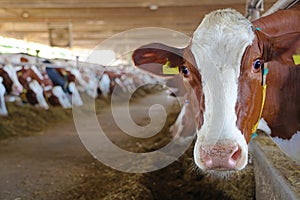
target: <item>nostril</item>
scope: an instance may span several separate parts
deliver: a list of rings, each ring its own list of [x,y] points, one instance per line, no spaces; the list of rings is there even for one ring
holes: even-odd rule
[[[204,164],[207,168],[211,168],[213,166],[213,162],[210,156],[207,155],[203,157],[202,160]]]
[[[232,154],[231,158],[235,161],[237,161],[241,155],[241,151],[242,153],[241,148],[239,148]]]

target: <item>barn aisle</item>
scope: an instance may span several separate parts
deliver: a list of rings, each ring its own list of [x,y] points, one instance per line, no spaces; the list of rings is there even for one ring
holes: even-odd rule
[[[33,136],[17,138],[12,138],[0,141],[0,175],[1,179],[0,184],[0,199],[14,199],[19,198],[32,199],[55,198],[65,191],[71,189],[78,181],[84,177],[89,167],[98,163],[87,151],[81,142],[77,134],[73,121],[50,128],[44,131],[37,136]],[[112,124],[111,115],[107,114],[111,111],[107,108],[101,111],[99,118],[104,129],[110,129],[109,133],[111,138],[120,143],[124,143],[125,137],[119,137],[120,131],[116,126],[116,124]],[[140,115],[137,119],[141,119],[139,123],[144,123],[145,117],[140,116],[148,114],[143,111],[145,101],[151,102],[155,99],[161,99],[163,96],[152,95],[151,98],[147,98],[143,101],[137,102],[132,106],[135,111],[141,110]],[[120,105],[119,109],[123,109]]]
[[[223,181],[207,178],[193,170],[192,147],[184,155],[168,167],[154,172],[139,174],[123,173],[107,167],[92,157],[82,144],[76,132],[73,121],[70,122],[53,127],[46,130],[39,135],[20,138],[13,138],[0,141],[0,199],[100,199],[199,199],[200,195],[204,199],[234,199],[238,198],[247,199],[253,199],[254,191],[253,171],[251,165],[242,173],[231,180],[225,185]],[[169,140],[167,132],[169,124],[173,122],[176,116],[177,108],[168,109],[168,119],[159,136],[143,141],[125,136],[123,132],[116,126],[111,117],[110,108],[101,108],[98,114],[98,118],[102,127],[107,130],[108,136],[114,143],[123,148],[134,152],[155,150],[166,144]],[[133,114],[133,118],[138,124],[145,125],[150,122],[146,105],[153,105],[156,101],[166,105],[170,105],[166,97],[161,92],[145,96],[148,98],[139,98],[131,102],[131,110]],[[118,108],[121,118],[124,108],[121,104]]]

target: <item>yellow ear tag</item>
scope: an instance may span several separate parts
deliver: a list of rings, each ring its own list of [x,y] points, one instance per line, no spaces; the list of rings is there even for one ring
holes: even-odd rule
[[[179,68],[178,66],[174,67],[171,67],[171,64],[169,60],[167,60],[167,61],[162,67],[163,74],[170,75],[175,74],[179,74]]]
[[[293,59],[295,64],[298,65],[300,64],[300,55],[293,55]]]

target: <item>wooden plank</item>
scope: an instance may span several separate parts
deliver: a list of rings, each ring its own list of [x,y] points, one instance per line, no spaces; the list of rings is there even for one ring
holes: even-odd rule
[[[13,0],[15,1],[7,0],[0,0],[0,4],[2,8],[117,8],[140,7],[147,7],[150,3],[159,5],[161,7],[167,7],[174,6],[172,7],[193,6],[209,6],[213,5],[213,6],[217,4],[225,6],[238,4],[244,2],[240,0],[213,1],[209,0],[187,0],[183,1],[177,0],[163,0],[165,1],[157,0],[151,0],[151,2],[147,1],[133,0],[122,1],[124,0],[84,0],[86,1],[78,0],[70,0],[66,1],[56,0],[30,0],[32,1],[24,0]],[[265,0],[266,3],[274,3],[274,0]]]
[[[34,20],[38,20],[45,21],[45,19],[50,20],[69,19],[69,20],[98,19],[106,20],[113,19],[129,18],[133,20],[139,18],[164,17],[173,17],[177,18],[181,17],[194,16],[199,15],[196,13],[207,13],[213,10],[217,9],[224,8],[224,6],[220,4],[212,6],[196,6],[174,7],[169,7],[161,8],[156,11],[152,11],[148,9],[144,8],[84,8],[75,8],[69,9],[61,8],[55,9],[51,8],[31,9],[0,9],[0,20],[25,20],[29,21]],[[238,10],[243,13],[244,11],[244,4],[240,3],[230,7]],[[25,11],[27,16],[26,18],[22,17]]]

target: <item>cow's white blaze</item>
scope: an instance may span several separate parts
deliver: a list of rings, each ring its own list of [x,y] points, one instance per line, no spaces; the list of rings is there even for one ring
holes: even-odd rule
[[[99,88],[101,91],[103,96],[106,97],[107,97],[110,91],[110,79],[108,75],[109,74],[103,74],[100,81],[99,82]]]
[[[43,89],[41,85],[35,80],[34,80],[29,83],[30,90],[31,88],[36,95],[37,100],[38,102],[38,106],[44,108],[46,110],[50,109],[49,108],[49,107],[43,95]]]
[[[31,68],[36,75],[42,80],[44,80],[44,78],[41,72],[40,73],[40,69],[39,71],[37,67],[33,65]]]
[[[90,97],[95,98],[96,98],[98,94],[97,89],[98,79],[94,77],[91,76],[86,87],[86,92]]]
[[[72,96],[72,104],[76,106],[82,106],[83,104],[83,102],[77,89],[74,82],[70,82],[68,86],[69,89],[72,93],[71,98]]]
[[[74,68],[71,68],[70,71],[76,78],[76,82],[77,80],[79,84],[83,86],[86,86],[88,83],[83,79],[81,74],[79,70]]]
[[[63,108],[70,108],[72,107],[70,102],[66,94],[66,92],[65,94],[61,86],[56,86],[52,88],[52,90],[53,94],[57,97],[60,104]]]
[[[205,100],[205,107],[202,126],[197,133],[197,139],[194,150],[194,159],[199,168],[205,169],[199,153],[201,147],[226,144],[231,145],[238,145],[242,152],[239,162],[235,168],[240,169],[244,168],[247,163],[247,157],[248,153],[247,144],[241,132],[236,125],[237,117],[235,109],[238,95],[238,80],[240,72],[240,65],[242,57],[246,47],[251,44],[254,38],[254,34],[251,28],[251,23],[239,13],[230,9],[226,9],[213,12],[206,16],[193,35],[191,50],[194,56],[201,75],[203,92]]]

